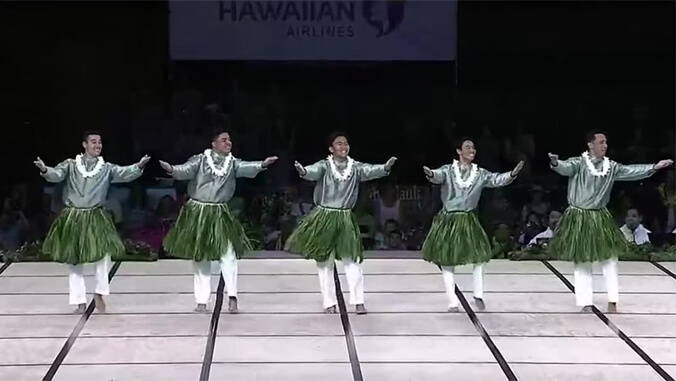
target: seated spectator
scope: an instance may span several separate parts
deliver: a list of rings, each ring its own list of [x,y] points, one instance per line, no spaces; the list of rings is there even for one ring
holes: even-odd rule
[[[524,205],[521,212],[521,218],[523,223],[527,223],[530,214],[534,213],[538,216],[546,216],[548,212],[549,208],[549,203],[544,200],[544,196],[545,194],[543,189],[540,185],[536,185],[531,188],[531,201]]]
[[[532,212],[528,215],[525,226],[522,229],[521,233],[519,237],[519,244],[524,245],[532,240],[533,238],[544,230],[543,226],[541,224],[539,216],[534,212]]]
[[[533,246],[539,243],[537,241],[547,240],[552,238],[555,232],[558,227],[560,220],[562,216],[561,212],[555,210],[551,211],[549,215],[548,226],[546,230],[536,235],[529,241],[528,246]]]
[[[403,233],[399,230],[393,230],[388,234],[387,241],[387,246],[386,250],[407,250],[406,244],[404,242],[403,237]]]
[[[630,208],[627,212],[625,218],[625,224],[620,229],[627,240],[638,245],[646,244],[650,243],[649,233],[652,233],[642,225],[642,216],[636,208]]]
[[[386,250],[389,248],[388,241],[390,234],[395,231],[399,231],[399,222],[393,219],[388,219],[385,223],[382,231],[375,234],[375,250]]]
[[[508,253],[514,249],[514,242],[510,228],[508,224],[504,223],[499,223],[496,228],[494,235],[492,239],[493,253],[493,258],[506,258]]]

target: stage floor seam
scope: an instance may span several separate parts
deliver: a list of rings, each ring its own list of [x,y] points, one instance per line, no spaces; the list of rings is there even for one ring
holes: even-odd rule
[[[449,380],[517,380],[673,380],[676,370],[676,282],[669,272],[670,265],[620,261],[620,300],[618,314],[606,313],[602,278],[596,270],[594,279],[596,314],[581,314],[574,305],[574,296],[565,281],[572,282],[572,266],[563,262],[515,262],[496,260],[486,265],[485,290],[486,311],[476,311],[471,301],[471,267],[457,269],[458,296],[466,299],[459,313],[445,313],[447,302],[442,279],[434,266],[417,259],[366,259],[364,265],[367,315],[355,315],[353,306],[344,305],[343,314],[323,315],[314,263],[295,258],[240,260],[239,295],[241,314],[227,313],[227,294],[220,314],[195,314],[190,261],[165,260],[153,263],[125,262],[112,272],[111,295],[107,298],[108,314],[93,312],[86,318],[68,313],[73,307],[67,305],[67,277],[65,266],[51,263],[7,263],[0,266],[0,339],[2,380],[84,380],[121,381],[159,379],[164,381],[207,380],[364,380]],[[345,274],[336,272],[338,297],[348,298]],[[215,265],[212,280],[215,291],[220,284]],[[87,277],[88,292],[93,290],[93,278]],[[212,317],[217,318],[218,326],[210,332]]]

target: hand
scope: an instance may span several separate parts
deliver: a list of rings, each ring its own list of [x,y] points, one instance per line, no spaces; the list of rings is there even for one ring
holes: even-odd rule
[[[162,168],[168,173],[172,173],[173,171],[173,166],[166,162],[159,160],[159,163]]]
[[[42,160],[38,157],[37,158],[33,163],[41,172],[46,172],[47,170],[47,168]]]
[[[265,168],[272,164],[279,159],[278,158],[277,156],[273,156],[265,159],[261,164],[262,168]]]
[[[432,177],[434,176],[433,172],[427,166],[423,166],[423,170],[426,176],[431,178]]]
[[[294,163],[294,166],[299,175],[303,176],[307,174],[307,172],[305,168],[299,163],[296,160]]]
[[[396,157],[392,157],[385,163],[384,167],[386,171],[390,171],[392,167],[395,163],[397,159]]]
[[[510,174],[512,177],[516,177],[521,170],[522,170],[524,165],[524,161],[520,161]]]
[[[558,164],[559,156],[555,154],[549,153],[548,152],[548,156],[550,160],[550,162],[553,166],[554,165]]]
[[[655,170],[659,170],[670,166],[673,164],[673,160],[669,159],[665,160],[662,160],[655,164],[654,167]]]
[[[138,162],[138,166],[141,168],[144,168],[146,164],[147,164],[150,159],[150,156],[146,155],[142,157],[142,159]]]

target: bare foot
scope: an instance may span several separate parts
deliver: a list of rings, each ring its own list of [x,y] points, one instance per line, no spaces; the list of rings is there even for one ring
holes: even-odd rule
[[[77,308],[72,312],[76,314],[81,314],[85,313],[86,309],[86,304],[82,303],[83,304],[79,304]]]
[[[106,311],[106,305],[102,295],[98,294],[95,294],[94,297],[95,306],[98,311],[102,313],[105,313]]]
[[[325,309],[324,312],[328,314],[333,314],[337,313],[336,306],[332,306]]]
[[[448,312],[452,313],[456,313],[459,312],[459,307],[449,307],[448,310]]]
[[[238,313],[238,301],[236,297],[229,297],[229,300],[228,309],[230,313]]]
[[[584,307],[583,307],[581,311],[581,312],[586,313],[592,313],[593,311],[593,306],[589,305]]]
[[[205,304],[198,304],[194,311],[198,313],[203,313],[207,312],[207,305]]]
[[[357,304],[356,307],[356,314],[359,315],[363,315],[367,314],[367,311],[364,305],[365,304]]]
[[[474,300],[477,310],[482,311],[486,309],[483,299],[474,297]]]
[[[617,303],[615,302],[609,302],[607,308],[607,312],[610,313],[616,313],[617,311]]]

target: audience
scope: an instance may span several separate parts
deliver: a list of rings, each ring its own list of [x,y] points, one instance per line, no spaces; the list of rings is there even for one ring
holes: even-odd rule
[[[651,232],[642,225],[642,216],[636,208],[630,208],[627,212],[625,218],[625,224],[620,229],[627,240],[632,243],[639,245],[650,243],[650,239],[649,235]]]

